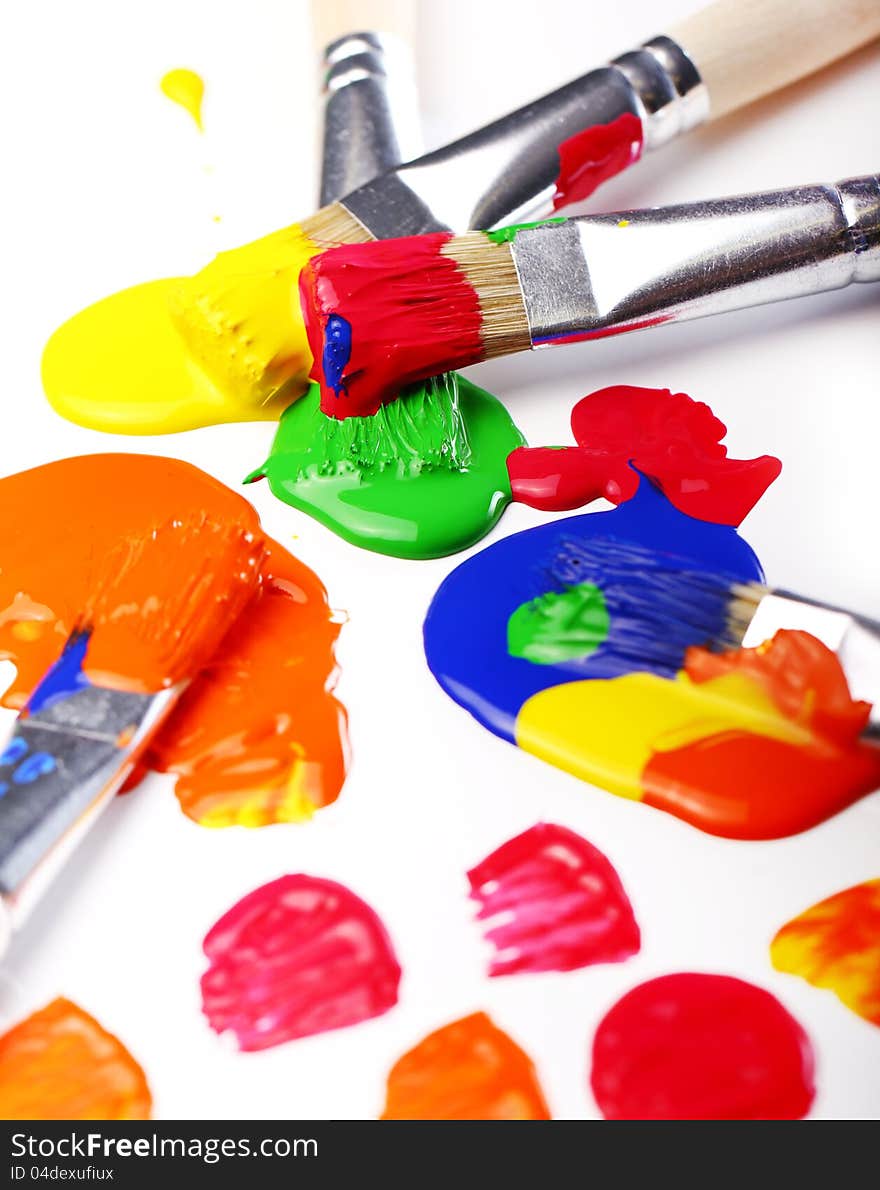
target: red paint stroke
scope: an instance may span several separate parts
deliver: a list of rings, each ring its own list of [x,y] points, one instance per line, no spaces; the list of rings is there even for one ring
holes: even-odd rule
[[[510,840],[468,872],[472,897],[481,905],[477,919],[490,922],[485,936],[497,949],[488,971],[491,977],[526,971],[567,971],[597,963],[623,961],[640,950],[640,932],[629,901],[618,876],[608,859],[585,839],[562,826],[540,823]],[[500,924],[491,924],[498,915],[504,915]]]
[[[643,133],[641,121],[634,114],[624,113],[609,123],[594,125],[585,129],[562,142],[559,147],[560,165],[553,202],[554,210],[587,198],[604,182],[637,161],[641,156],[643,145]]]
[[[372,909],[346,887],[329,880],[300,874],[282,877],[251,892],[230,909],[207,934],[202,947],[211,964],[201,979],[203,1011],[215,1032],[233,1032],[242,1051],[257,1051],[302,1037],[354,1025],[387,1012],[397,1003],[401,970],[385,927]]]
[[[481,355],[482,318],[478,296],[457,263],[439,251],[453,237],[448,232],[363,244],[343,245],[313,257],[300,274],[300,294],[305,325],[314,363],[311,375],[321,386],[321,409],[327,416],[338,419],[374,414],[381,405],[395,398],[405,384],[473,362]],[[346,319],[353,329],[350,358],[342,377],[345,388],[338,397],[323,372],[324,330],[331,313]]]
[[[143,1070],[122,1043],[88,1014],[68,999],[58,998],[13,1027],[0,1038],[0,1118],[52,1120],[141,1120],[151,1118],[152,1099]]]
[[[547,1120],[551,1118],[531,1060],[525,1052],[484,1013],[479,1012],[450,1024],[432,1033],[395,1063],[388,1077],[386,1102],[381,1119],[466,1120]]]
[[[593,1040],[591,1087],[602,1114],[609,1119],[799,1119],[806,1114],[814,1098],[813,1055],[808,1037],[779,1001],[764,989],[728,976],[682,973],[653,979],[629,991],[604,1017]]]
[[[180,675],[180,660],[190,663],[193,632],[205,633],[194,611],[212,607],[225,616],[230,612],[227,585],[241,585],[241,549],[259,565],[259,583],[210,662],[200,671],[143,759],[146,766],[178,774],[177,794],[187,815],[214,825],[257,825],[304,816],[338,797],[347,767],[345,711],[330,693],[336,679],[334,645],[340,629],[318,577],[263,534],[257,515],[248,501],[196,468],[175,459],[126,454],[98,454],[58,461],[0,480],[0,659],[10,659],[18,669],[2,705],[20,710],[86,610],[100,613],[90,644],[90,660],[107,680],[115,675],[154,688]],[[121,631],[129,623],[127,650],[119,648]],[[137,553],[141,542],[149,542],[150,552]]]
[[[639,486],[634,468],[651,478],[678,510],[703,521],[737,526],[781,471],[780,461],[768,455],[751,460],[731,460],[721,442],[727,429],[706,404],[669,390],[618,385],[599,390],[578,401],[572,412],[571,425],[578,447],[550,448],[517,448],[507,459],[514,500],[545,510],[569,510],[603,497],[618,505],[632,497]]]
[[[641,778],[645,802],[673,814],[712,834],[744,839],[770,839],[796,834],[826,820],[880,785],[880,750],[858,738],[868,714],[867,704],[852,701],[837,656],[806,633],[783,630],[759,648],[715,655],[695,648],[686,654],[686,671],[696,683],[736,670],[763,686],[786,717],[805,727],[804,745],[737,730],[698,740],[681,748],[654,753]]]
[[[848,1007],[866,1020],[880,1027],[880,879],[874,879],[846,889],[810,907],[780,929],[772,941],[770,951],[773,965],[779,970],[800,976],[816,987],[829,989]]]

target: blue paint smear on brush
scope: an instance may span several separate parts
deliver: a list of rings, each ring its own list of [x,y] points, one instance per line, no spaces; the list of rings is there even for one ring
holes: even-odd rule
[[[655,658],[635,655],[625,624],[615,626],[613,599],[609,604],[611,619],[608,637],[592,654],[552,665],[539,665],[507,653],[507,626],[510,615],[522,604],[564,586],[566,562],[578,540],[619,540],[680,557],[693,571],[724,575],[739,581],[764,581],[757,555],[732,527],[701,521],[682,513],[643,475],[634,498],[610,511],[577,515],[515,534],[485,549],[458,566],[441,585],[432,602],[424,624],[424,644],[428,666],[443,689],[493,733],[515,743],[515,721],[522,705],[540,691],[565,683],[592,678],[608,679],[635,672],[655,672],[667,678],[680,667],[686,646],[706,640],[703,630],[680,631]],[[717,609],[708,608],[709,628],[723,611],[720,599]],[[591,576],[579,572],[578,582]]]
[[[67,642],[61,655],[33,692],[25,708],[27,714],[36,714],[90,685],[89,680],[83,672],[83,666],[88,647],[91,629],[73,632]]]
[[[347,391],[344,376],[344,371],[351,357],[352,345],[352,328],[350,322],[339,314],[331,314],[327,320],[324,331],[324,346],[322,356],[322,369],[327,386],[333,389],[337,398]]]

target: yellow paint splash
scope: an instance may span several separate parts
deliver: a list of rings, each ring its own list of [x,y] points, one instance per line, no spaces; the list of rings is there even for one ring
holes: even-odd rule
[[[528,700],[521,709],[515,726],[518,746],[575,775],[623,797],[640,800],[643,795],[640,779],[653,753],[679,749],[698,740],[736,729],[802,745],[811,739],[810,733],[787,719],[760,685],[742,674],[733,672],[697,685],[682,671],[673,681],[648,673],[636,673],[609,680],[590,680],[564,684],[542,691]]]
[[[277,420],[284,408],[306,390],[311,360],[298,302],[298,273],[319,248],[295,225],[220,255],[196,276],[153,281],[119,292],[81,311],[52,334],[43,354],[42,377],[46,395],[57,412],[76,423],[106,432],[141,434],[174,432],[224,422]]]
[[[830,989],[849,1009],[880,1027],[880,878],[844,890],[809,908],[784,926],[773,939],[770,950],[772,965],[780,971],[801,976],[816,987]]]
[[[161,90],[169,99],[179,105],[191,115],[199,131],[203,131],[202,108],[204,93],[204,83],[201,77],[191,70],[182,68],[168,71],[160,81]]]

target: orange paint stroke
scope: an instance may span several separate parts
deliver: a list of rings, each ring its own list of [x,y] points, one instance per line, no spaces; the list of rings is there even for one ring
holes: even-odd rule
[[[78,1120],[141,1120],[150,1118],[152,1099],[143,1070],[122,1043],[87,1013],[70,1001],[59,997],[12,1028],[0,1038],[0,1119]]]
[[[834,653],[806,632],[782,630],[758,648],[714,654],[698,648],[687,651],[685,669],[696,685],[738,671],[762,688],[788,720],[806,729],[803,745],[738,729],[702,738],[675,749],[654,752],[640,779],[646,803],[678,816],[708,832],[732,838],[767,839],[790,835],[813,827],[880,786],[880,750],[858,739],[869,712],[868,704],[851,700],[841,664]]]
[[[479,1012],[434,1031],[396,1062],[388,1076],[386,1104],[381,1119],[478,1120],[546,1120],[551,1118],[531,1060],[485,1013]]]
[[[816,987],[829,989],[851,1010],[875,1025],[880,1025],[880,879],[873,879],[839,892],[806,910],[781,928],[774,937],[770,949],[771,961],[778,970],[800,976]]]
[[[224,547],[223,540],[248,540],[249,557],[259,558],[260,582],[245,609],[206,668],[193,680],[177,710],[151,745],[149,767],[178,774],[177,793],[185,814],[207,825],[256,825],[300,819],[337,798],[347,767],[346,712],[330,693],[336,678],[334,647],[338,632],[323,586],[314,574],[261,532],[258,516],[247,501],[195,467],[173,459],[119,453],[67,459],[0,480],[0,658],[14,662],[18,672],[2,703],[17,710],[59,653],[71,629],[93,603],[123,549],[180,518],[186,533],[168,532],[167,548],[157,549],[153,579],[135,592],[122,584],[116,606],[104,608],[90,642],[89,658],[102,672],[116,668],[120,681],[150,686],[176,677],[174,668],[156,669],[175,630],[164,613],[175,590],[191,591],[200,608],[207,587],[212,600],[240,581],[241,551]],[[140,626],[147,608],[163,631],[151,634],[155,649],[116,655],[120,625],[133,618]],[[216,540],[189,542],[186,527],[203,522],[223,528]],[[207,553],[215,568],[194,580],[194,557],[202,563]],[[187,649],[171,651],[178,661]]]

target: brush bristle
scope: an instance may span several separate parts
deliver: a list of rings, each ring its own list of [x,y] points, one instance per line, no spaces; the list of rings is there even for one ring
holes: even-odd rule
[[[529,348],[528,330],[509,245],[495,243],[479,232],[457,240],[447,233],[433,234],[337,248],[314,258],[303,270],[300,287],[304,319],[315,364],[311,375],[321,384],[321,408],[327,416],[340,419],[374,414],[383,404],[394,399],[403,388],[432,376],[478,362],[490,354]],[[486,291],[486,327],[475,280]],[[455,254],[458,245],[463,263]]]
[[[365,226],[340,203],[336,202],[325,207],[303,221],[300,225],[304,234],[322,249],[341,244],[369,242],[375,238]]]
[[[88,677],[98,684],[152,692],[193,676],[214,656],[222,639],[260,587],[265,541],[237,523],[222,523],[202,514],[163,522],[147,534],[122,540],[97,569],[88,606],[82,609],[79,627],[91,633],[87,662]]]
[[[700,570],[687,558],[646,548],[638,543],[614,539],[587,538],[566,540],[549,568],[552,583],[564,587],[591,582],[601,589],[614,631],[614,651],[673,674],[680,668],[687,649],[695,645],[717,652],[739,648],[765,589],[759,583],[744,583],[734,576]]]
[[[480,233],[469,233],[449,241],[441,250],[444,255],[454,259],[477,295],[482,315],[482,359],[489,359],[529,350],[531,343],[528,320],[511,248],[509,243],[497,243]]]

